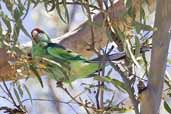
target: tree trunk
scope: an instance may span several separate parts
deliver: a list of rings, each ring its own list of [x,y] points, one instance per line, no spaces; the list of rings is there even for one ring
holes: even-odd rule
[[[141,93],[141,114],[159,114],[160,112],[160,106],[162,97],[162,93],[164,81],[164,78],[166,66],[168,51],[171,33],[170,34],[171,18],[171,0],[157,0],[156,12],[155,19],[155,27],[157,27],[157,31],[154,32],[154,35],[152,41],[152,51],[150,67],[149,74],[148,80],[149,79],[148,85],[146,90]]]

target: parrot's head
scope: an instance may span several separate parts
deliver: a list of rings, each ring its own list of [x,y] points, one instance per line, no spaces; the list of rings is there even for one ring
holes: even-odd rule
[[[42,30],[38,28],[36,28],[31,31],[32,40],[34,43],[38,43],[42,42],[46,43],[44,42],[49,43],[50,41],[50,39],[48,35]]]

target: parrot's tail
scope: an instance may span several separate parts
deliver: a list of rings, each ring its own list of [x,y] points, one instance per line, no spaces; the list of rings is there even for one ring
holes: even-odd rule
[[[115,61],[120,60],[124,58],[125,58],[126,54],[125,52],[120,52],[116,53],[108,55],[107,56],[105,60],[106,61]],[[95,58],[92,59],[88,61],[92,62],[99,63],[102,59],[99,57]]]

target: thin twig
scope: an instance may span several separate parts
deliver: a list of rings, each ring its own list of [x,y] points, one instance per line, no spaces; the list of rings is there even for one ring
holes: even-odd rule
[[[18,107],[18,106],[13,97],[11,93],[6,84],[4,80],[3,79],[3,84],[7,92],[7,94],[10,98],[12,101],[14,105],[14,106]]]
[[[120,73],[118,74],[120,74],[122,78],[125,83],[126,86],[129,91],[127,91],[130,98],[134,106],[134,110],[136,114],[139,114],[138,103],[137,99],[136,99],[133,91],[134,91],[130,84],[130,82],[127,78],[127,74],[121,70],[121,68],[116,64],[115,64],[109,60],[109,62],[114,69],[118,72]],[[104,54],[106,57],[108,56]]]

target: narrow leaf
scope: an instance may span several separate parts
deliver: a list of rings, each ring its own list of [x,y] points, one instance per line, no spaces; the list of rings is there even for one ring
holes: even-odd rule
[[[166,111],[170,114],[171,114],[171,109],[167,102],[165,100],[164,102],[164,107]]]
[[[140,54],[140,50],[141,46],[140,41],[137,36],[136,38],[135,36],[135,57],[138,57]]]
[[[20,84],[17,84],[17,88],[19,93],[22,98],[23,96],[23,91]]]
[[[31,38],[30,34],[28,32],[24,26],[25,25],[21,24],[21,29],[24,33],[26,35]]]
[[[131,58],[135,64],[138,68],[141,68],[140,64],[139,64],[134,55],[132,52],[131,47],[131,45],[128,40],[126,40],[127,48],[128,53],[129,53]]]
[[[63,22],[66,23],[66,22],[62,14],[62,10],[61,12],[59,1],[56,1],[56,8],[58,15]]]
[[[23,107],[24,107],[22,103],[18,93],[16,89],[14,87],[13,90],[14,88],[14,93],[20,106]]]
[[[122,90],[128,91],[124,83],[120,81],[115,79],[111,79],[110,77],[105,77],[97,76],[95,77],[94,78],[94,79],[100,81],[104,82],[111,83],[117,88],[123,92],[125,92]]]
[[[140,22],[144,21],[145,24],[145,12],[142,6],[140,9]]]
[[[30,66],[31,71],[36,75],[36,76],[41,85],[42,89],[43,87],[43,82],[41,78],[41,77],[36,69],[36,68],[33,64],[31,65]]]
[[[24,87],[28,95],[31,102],[32,105],[32,97],[30,92],[27,86],[24,84]]]
[[[67,20],[67,23],[69,23],[69,17],[70,19],[69,13],[66,2],[66,0],[63,0],[63,6],[65,10],[65,16]]]

